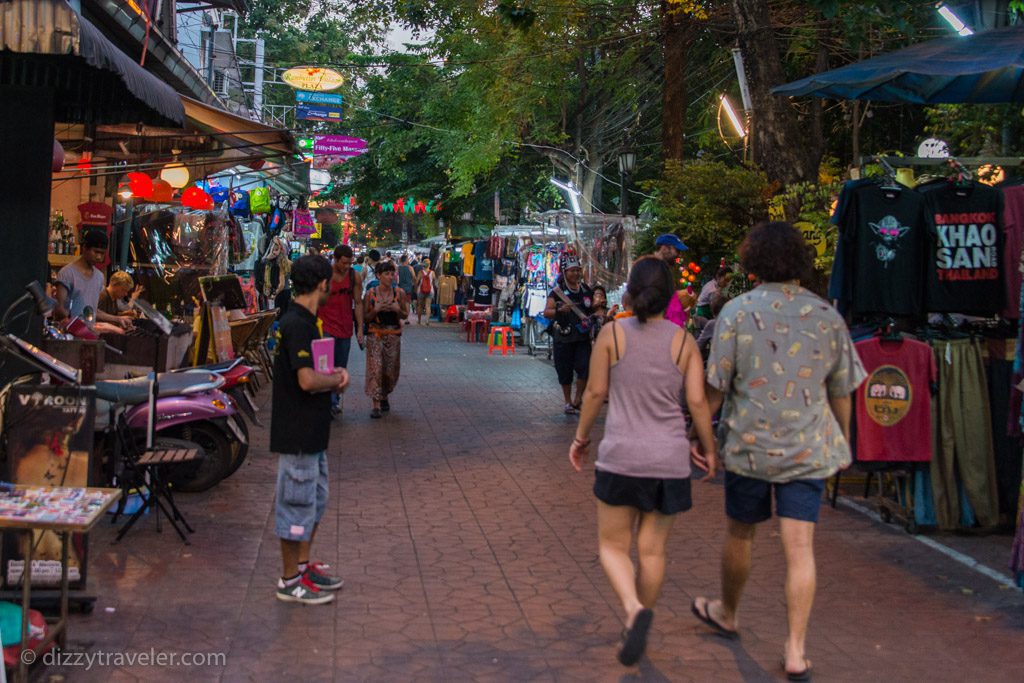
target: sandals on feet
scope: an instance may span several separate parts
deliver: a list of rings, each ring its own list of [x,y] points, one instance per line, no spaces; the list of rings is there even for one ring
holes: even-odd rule
[[[564,413],[567,415],[573,415],[578,414],[578,410],[574,405],[570,403],[566,403],[564,409]]]
[[[719,635],[725,638],[732,640],[738,639],[739,635],[738,631],[726,628],[711,616],[710,611],[710,601],[706,598],[697,597],[691,602],[691,611],[699,620],[712,629]],[[702,611],[698,605],[698,600],[704,600]]]
[[[380,403],[380,410],[383,412],[389,412],[390,410],[390,404],[388,400],[382,400]]]
[[[381,410],[378,408],[373,408],[371,412],[371,418],[374,419],[380,419],[382,416]]]
[[[623,643],[618,655],[618,660],[625,666],[631,666],[637,663],[645,652],[648,633],[653,620],[653,610],[644,607],[636,615],[631,626],[623,632]]]

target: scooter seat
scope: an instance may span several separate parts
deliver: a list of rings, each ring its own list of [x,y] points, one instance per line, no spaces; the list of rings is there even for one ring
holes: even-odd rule
[[[175,396],[215,389],[223,384],[223,378],[213,373],[161,373],[159,377],[158,392],[159,397]],[[97,398],[110,402],[132,405],[148,401],[150,388],[151,376],[122,380],[102,380],[96,382]]]

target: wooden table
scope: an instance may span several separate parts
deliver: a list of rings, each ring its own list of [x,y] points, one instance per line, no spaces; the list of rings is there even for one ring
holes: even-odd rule
[[[22,618],[21,651],[14,681],[28,681],[28,665],[56,640],[63,649],[66,643],[69,583],[68,577],[69,539],[71,533],[87,533],[120,497],[120,489],[98,488],[65,488],[0,484],[0,530],[12,530],[25,535],[27,539],[22,578]],[[57,532],[61,538],[60,616],[56,622],[51,623],[46,638],[31,650],[32,656],[25,657],[28,643],[29,617],[31,598],[31,576],[33,548],[32,533],[37,530]]]

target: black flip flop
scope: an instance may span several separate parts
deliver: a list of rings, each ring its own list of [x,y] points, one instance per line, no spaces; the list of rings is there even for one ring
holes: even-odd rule
[[[717,635],[732,640],[740,639],[738,631],[725,628],[710,615],[709,609],[710,601],[705,599],[705,611],[702,613],[697,606],[697,601],[696,599],[691,602],[691,612],[703,623],[715,631]]]
[[[637,613],[632,625],[624,633],[624,642],[618,654],[618,660],[625,666],[631,666],[637,663],[645,653],[647,637],[654,616],[652,609],[644,608]]]
[[[373,408],[371,412],[371,418],[376,419],[380,419],[382,416],[381,410],[378,408]]]
[[[806,683],[812,680],[812,667],[809,662],[805,657],[804,662],[806,668],[800,672],[789,672],[786,668],[786,663],[783,657],[782,663],[782,667],[787,676],[787,680],[799,683]]]

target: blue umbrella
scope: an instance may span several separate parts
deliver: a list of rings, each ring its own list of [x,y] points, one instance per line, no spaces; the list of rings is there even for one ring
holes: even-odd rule
[[[811,96],[834,99],[850,99],[923,104],[956,103],[993,103],[1024,102],[1024,26],[1012,26],[963,37],[957,36],[929,41],[799,80],[771,89],[774,94],[788,96]]]

